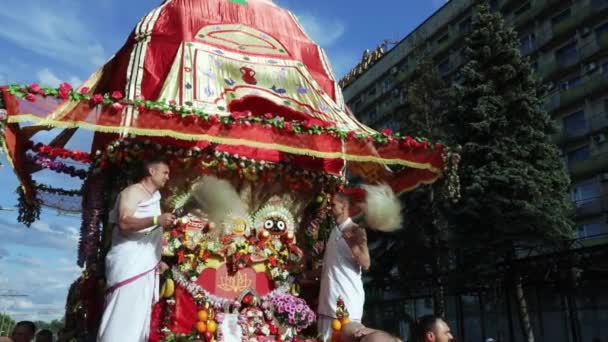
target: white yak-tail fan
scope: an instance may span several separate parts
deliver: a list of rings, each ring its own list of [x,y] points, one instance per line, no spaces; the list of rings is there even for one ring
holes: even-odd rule
[[[365,222],[370,228],[385,232],[391,232],[401,229],[403,221],[401,213],[402,209],[401,203],[389,185],[385,184],[361,186],[366,191],[365,200],[361,205]]]
[[[245,217],[246,213],[239,194],[231,183],[225,180],[212,176],[207,175],[202,177],[203,178],[192,186],[191,195],[197,202],[201,210],[206,213],[211,221],[219,224],[223,222],[226,216],[230,214]]]

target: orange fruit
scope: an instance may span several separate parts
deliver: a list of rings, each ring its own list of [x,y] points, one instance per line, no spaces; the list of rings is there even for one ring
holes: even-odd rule
[[[197,315],[198,321],[202,322],[206,322],[207,321],[209,317],[208,312],[207,310],[199,310],[197,313]]]
[[[217,328],[217,323],[213,320],[209,320],[207,323],[207,331],[211,333],[215,333],[215,332]]]
[[[342,326],[341,321],[337,319],[333,319],[331,323],[332,330],[336,331],[340,331]]]
[[[207,330],[207,324],[204,322],[200,322],[200,321],[196,323],[196,326],[197,332],[201,333],[205,333]]]
[[[349,322],[350,324],[350,319],[347,317],[340,319],[341,326],[343,327],[347,325]]]

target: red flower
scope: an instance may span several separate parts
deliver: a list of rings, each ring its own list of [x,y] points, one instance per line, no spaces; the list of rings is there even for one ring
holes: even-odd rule
[[[119,100],[123,98],[123,94],[120,91],[116,90],[117,91],[113,91],[111,95],[111,98],[115,100]]]
[[[291,123],[287,122],[285,122],[284,125],[284,129],[291,132],[292,130],[292,128]]]
[[[71,85],[65,82],[62,82],[59,87],[59,91],[63,91],[61,90],[68,92],[73,89]]]
[[[29,87],[29,91],[32,93],[36,94],[41,90],[39,85],[36,83],[32,83]]]
[[[170,233],[172,237],[178,237],[180,234],[178,230],[174,229],[170,231]]]
[[[355,131],[349,131],[347,134],[347,139],[352,140],[354,137],[356,133]]]
[[[90,89],[87,87],[82,87],[81,89],[80,87],[79,93],[85,95],[83,94],[87,94],[88,93]]]
[[[36,100],[36,96],[34,94],[30,93],[28,93],[25,97],[25,99],[31,102],[34,102]]]
[[[269,113],[264,114],[264,117],[267,119],[271,119],[273,118],[273,114]]]
[[[306,120],[303,124],[303,126],[307,129],[311,128],[313,125],[312,121],[310,120]]]
[[[436,143],[435,145],[435,149],[440,150],[442,149],[442,145],[440,143]]]
[[[61,89],[58,92],[58,96],[60,99],[67,100],[69,97],[69,90],[59,88]]]
[[[217,115],[210,115],[208,119],[209,122],[213,124],[217,123],[219,121],[219,117],[218,119]]]
[[[179,250],[177,254],[178,262],[179,263],[181,264],[182,263],[186,260],[185,253],[183,250]]]
[[[275,266],[277,265],[277,261],[276,257],[272,256],[268,257],[268,262],[269,262],[271,266]]]
[[[111,105],[111,109],[116,112],[118,112],[122,110],[123,109],[123,105],[119,102],[116,102]]]
[[[94,94],[91,98],[91,103],[94,105],[96,105],[102,102],[104,98],[103,99],[103,95],[99,94]]]
[[[387,136],[391,136],[393,133],[393,131],[391,129],[385,128],[381,130],[381,133]]]
[[[169,103],[169,105],[174,106],[178,105],[177,104],[177,103],[175,100],[171,100]]]

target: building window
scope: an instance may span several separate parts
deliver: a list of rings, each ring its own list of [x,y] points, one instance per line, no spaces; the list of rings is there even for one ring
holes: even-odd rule
[[[580,110],[567,116],[563,119],[564,127],[565,132],[569,134],[574,134],[579,133],[586,130],[587,124],[584,111]]]
[[[563,47],[555,51],[555,57],[559,64],[563,65],[567,65],[575,62],[578,56],[578,52],[576,46],[578,42],[574,41]]]
[[[606,22],[596,28],[595,31],[598,38],[603,35],[608,33],[608,22]]]
[[[602,73],[607,74],[608,74],[608,62],[604,62],[602,65]]]
[[[451,66],[449,57],[439,63],[438,68],[439,72],[444,75],[447,74],[450,70]]]
[[[361,97],[359,97],[353,102],[352,103],[351,107],[355,110],[359,108],[362,104],[362,100]]]
[[[551,19],[552,23],[552,25],[556,25],[561,22],[562,22],[567,19],[571,16],[571,12],[570,8],[567,9],[561,12],[555,16]]]
[[[578,162],[583,161],[590,159],[591,155],[589,145],[586,145],[582,147],[572,151],[568,152],[568,163],[570,167],[574,164]]]
[[[368,91],[367,96],[375,96],[377,92],[376,86],[374,86],[376,85],[372,86],[370,90]]]
[[[437,41],[437,45],[439,45],[447,41],[449,37],[449,33],[446,32],[445,34],[440,37]]]
[[[579,76],[576,76],[562,82],[560,88],[561,86],[561,90],[564,91],[574,88],[581,84],[582,80],[583,79]]]
[[[459,31],[462,33],[469,33],[472,29],[472,21],[471,17],[467,17],[466,19],[462,20],[459,24]]]
[[[394,86],[394,82],[392,78],[388,78],[383,81],[383,92],[385,93],[391,90],[392,90],[393,86]]]
[[[521,15],[522,14],[531,8],[531,4],[529,0],[528,2],[521,6],[516,10],[515,9],[514,15],[517,16]]]
[[[532,51],[535,47],[535,43],[536,39],[534,32],[524,36],[520,38],[520,49],[521,53],[525,55]]]
[[[578,208],[590,202],[598,199],[601,195],[601,189],[599,183],[594,179],[587,180],[575,183],[571,191],[571,199]]]
[[[578,230],[578,238],[581,239],[588,239],[597,237],[606,233],[603,228],[601,223],[588,223],[590,224],[585,224],[579,225]]]

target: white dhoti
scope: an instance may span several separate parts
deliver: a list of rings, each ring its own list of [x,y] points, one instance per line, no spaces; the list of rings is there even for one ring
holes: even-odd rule
[[[159,285],[157,269],[161,256],[161,245],[162,229],[151,227],[128,235],[120,233],[118,227],[114,227],[112,242],[112,246],[106,257],[106,278],[108,286],[106,297],[106,303],[97,339],[100,342],[130,341],[137,342],[143,342],[148,341],[152,306],[158,299],[158,289]],[[155,192],[151,199],[139,204],[133,216],[140,218],[160,215],[160,192]],[[111,218],[116,219],[116,210],[111,214]]]
[[[338,298],[343,298],[346,309],[349,311],[351,321],[361,322],[365,297],[361,273],[361,268],[354,259],[350,248],[342,235],[342,231],[354,223],[350,218],[339,226],[332,229],[330,236],[326,244],[324,257],[318,308],[318,335],[324,341],[330,341],[332,333],[331,322],[336,316],[337,302]]]

